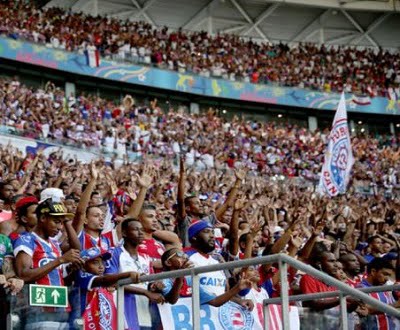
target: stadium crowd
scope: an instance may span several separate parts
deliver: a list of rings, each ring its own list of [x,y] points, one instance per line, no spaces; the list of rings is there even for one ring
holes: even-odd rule
[[[30,138],[89,148],[115,157],[100,157],[88,164],[65,156],[62,148],[53,153],[41,148],[26,154],[5,141],[0,145],[0,327],[5,329],[7,313],[16,314],[19,329],[77,329],[76,318],[82,318],[86,329],[116,329],[115,285],[119,280],[129,278],[135,283],[125,288],[125,329],[162,329],[162,316],[157,307],[191,296],[192,282],[187,277],[141,284],[140,276],[171,270],[183,269],[279,253],[286,253],[355,288],[380,286],[400,281],[400,227],[399,138],[395,136],[353,136],[352,145],[355,159],[350,186],[346,194],[330,199],[317,193],[315,185],[319,178],[328,131],[312,131],[293,125],[252,121],[236,116],[232,119],[220,118],[211,108],[206,114],[189,114],[176,108],[164,113],[155,99],[148,104],[139,104],[128,94],[120,105],[91,94],[69,95],[50,82],[43,88],[30,88],[16,79],[0,78],[0,124]],[[99,49],[102,54],[179,71],[259,83],[275,83],[331,91],[346,91],[387,96],[389,88],[397,88],[400,81],[400,54],[309,45],[301,45],[291,48],[285,45],[259,44],[230,35],[210,36],[202,32],[171,32],[166,28],[157,29],[143,22],[131,22],[67,12],[57,8],[37,9],[21,1],[0,3],[0,32],[9,37],[43,43],[49,47],[75,51]],[[263,299],[280,296],[279,264],[270,264],[229,271],[200,274],[200,304],[219,308],[233,301],[255,317],[261,330],[264,321],[261,315]],[[339,297],[292,304],[299,312],[300,328],[339,329],[338,315]],[[347,297],[348,329],[400,329],[400,321],[352,297]],[[69,287],[69,305],[65,308],[30,306],[29,284]],[[288,277],[290,294],[328,292],[337,289],[290,267]],[[400,309],[399,293],[388,291],[370,296]]]
[[[1,177],[0,188],[1,277],[3,306],[6,297],[10,298],[11,311],[18,315],[21,329],[73,329],[73,319],[82,315],[86,326],[108,321],[113,330],[116,313],[111,289],[119,279],[130,278],[137,283],[140,275],[204,265],[283,252],[297,258],[354,287],[366,287],[395,283],[399,278],[400,237],[399,200],[380,195],[365,197],[351,193],[332,199],[319,196],[313,189],[261,180],[245,167],[222,170],[209,168],[202,172],[187,166],[182,154],[177,171],[172,161],[166,158],[160,163],[145,162],[117,164],[100,159],[89,164],[64,160],[61,149],[50,154],[40,148],[35,155],[24,155],[9,144],[0,146]],[[220,272],[200,275],[200,303],[217,307],[233,300],[250,311],[262,304],[263,298],[279,296],[280,292],[277,264],[237,270],[232,273]],[[129,329],[157,328],[160,324],[156,304],[175,304],[179,298],[191,296],[191,284],[188,278],[153,283],[140,283],[127,287],[125,296],[126,324]],[[71,288],[69,309],[53,309],[27,306],[28,284],[67,285]],[[398,320],[391,318],[356,300],[348,297],[349,329],[376,329],[384,326],[388,329],[398,329]],[[337,309],[339,298],[304,302],[300,319],[303,330],[317,323],[329,329],[338,328]],[[291,294],[331,291],[335,289],[314,278],[291,269],[288,276]],[[387,292],[372,297],[399,308],[397,293]],[[103,298],[114,307],[105,316],[102,308],[97,312]],[[8,309],[2,308],[3,321]]]
[[[5,18],[0,24],[0,34],[16,39],[20,39],[43,44],[51,48],[82,52],[86,50],[98,50],[104,58],[135,62],[148,65],[152,64],[164,69],[176,70],[181,73],[190,72],[207,77],[213,76],[236,81],[243,81],[255,83],[274,83],[284,86],[298,87],[330,92],[352,92],[358,95],[383,96],[393,99],[399,97],[400,69],[400,53],[391,53],[385,50],[359,49],[348,47],[330,47],[324,45],[302,44],[291,46],[285,44],[257,43],[251,40],[244,40],[235,35],[219,34],[212,36],[204,32],[172,31],[167,27],[155,27],[143,22],[123,21],[114,18],[89,16],[82,13],[75,13],[58,8],[50,8],[40,9],[31,4],[20,1],[3,1],[0,5],[0,15]]]
[[[187,165],[202,169],[213,169],[220,170],[237,166],[245,166],[255,173],[277,179],[290,178],[299,178],[310,183],[317,183],[329,130],[312,131],[294,125],[252,121],[237,117],[230,119],[220,117],[211,109],[206,113],[195,115],[171,107],[166,114],[154,99],[150,104],[137,104],[134,98],[126,96],[122,103],[115,103],[91,94],[82,94],[76,97],[71,95],[67,98],[63,90],[48,82],[43,89],[37,89],[26,86],[16,79],[2,78],[0,82],[0,125],[13,129],[23,136],[61,144],[81,147],[134,161],[150,158],[160,161],[164,159],[177,160],[180,154],[185,155]],[[400,182],[399,173],[399,136],[373,136],[363,135],[353,137],[352,144],[357,161],[353,170],[352,188],[357,192],[375,194],[379,191],[390,195],[397,194]]]

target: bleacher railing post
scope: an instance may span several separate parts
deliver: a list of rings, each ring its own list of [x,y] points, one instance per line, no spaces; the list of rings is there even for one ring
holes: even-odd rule
[[[118,330],[123,330],[125,329],[125,325],[124,306],[124,287],[123,285],[119,285],[117,288],[117,314]]]
[[[290,330],[289,313],[289,288],[287,272],[287,267],[288,269],[287,263],[283,261],[280,258],[279,263],[280,280],[281,284],[281,306],[282,322],[282,326],[283,330]]]
[[[191,276],[192,276],[192,316],[193,330],[200,330],[200,299],[199,276],[193,272]]]
[[[269,330],[269,316],[270,318],[269,311],[269,306],[268,304],[264,304],[263,308],[264,320],[264,328],[262,329],[267,330]]]
[[[340,309],[341,325],[342,329],[348,329],[348,325],[347,310],[347,306],[346,297],[342,292],[339,296],[340,300]]]
[[[7,330],[11,330],[15,329],[19,327],[19,320],[20,322],[18,315],[11,313],[10,312],[7,316],[7,323],[6,328]]]

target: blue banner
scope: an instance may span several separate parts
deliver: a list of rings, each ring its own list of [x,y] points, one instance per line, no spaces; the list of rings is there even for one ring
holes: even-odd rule
[[[127,64],[122,64],[102,59],[100,66],[96,68],[92,68],[87,65],[86,57],[82,54],[68,52],[61,50],[50,49],[42,45],[33,44],[0,36],[0,57],[69,72],[118,81],[176,91],[186,92],[211,97],[218,97],[246,101],[325,110],[336,110],[341,94],[317,92],[305,89],[274,86],[273,85],[255,84],[202,77],[193,75],[158,69],[146,66]],[[369,104],[361,104],[349,93],[346,97],[347,110],[351,112],[386,114],[396,115],[400,113],[400,100],[392,100],[382,97],[371,98]]]
[[[265,328],[264,325],[265,317],[262,302],[260,302],[254,307],[252,311],[248,310],[233,302],[230,301],[217,308],[207,304],[201,305],[200,312],[200,330],[239,330],[244,329],[261,330]],[[173,330],[193,330],[192,319],[192,307],[191,298],[179,298],[176,304],[172,305],[169,304],[157,305],[160,313],[161,319],[164,329]],[[267,311],[268,329],[273,330],[282,330],[281,307],[277,305],[269,305]],[[297,307],[290,306],[289,313],[290,330],[300,330],[299,312]]]

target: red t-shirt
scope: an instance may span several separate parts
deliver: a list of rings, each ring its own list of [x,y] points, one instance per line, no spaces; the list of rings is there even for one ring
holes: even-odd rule
[[[148,255],[151,258],[160,260],[162,255],[165,251],[165,248],[163,244],[153,238],[149,239],[144,239],[142,243],[138,246],[138,252],[144,254]],[[162,271],[161,269],[154,269],[156,274]]]
[[[235,159],[231,158],[228,158],[227,163],[227,164],[229,168],[233,168],[235,164]]]
[[[336,287],[329,286],[317,279],[307,274],[303,275],[300,281],[300,289],[303,294],[315,293],[322,292],[326,292],[337,291]]]

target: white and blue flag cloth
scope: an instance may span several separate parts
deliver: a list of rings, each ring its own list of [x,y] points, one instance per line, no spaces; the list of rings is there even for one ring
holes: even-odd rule
[[[322,169],[321,176],[318,189],[320,193],[328,195],[332,197],[341,194],[345,193],[350,178],[350,174],[354,159],[351,146],[350,135],[347,120],[346,104],[344,92],[342,93],[334,119],[330,135],[329,136],[327,149],[324,162]]]

